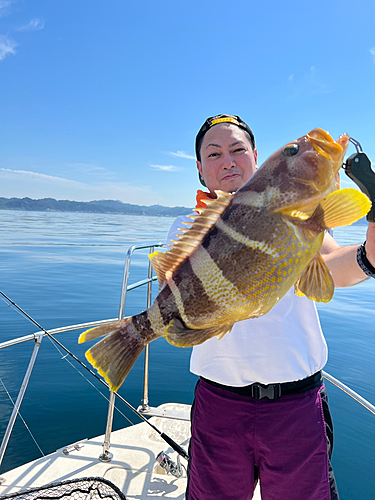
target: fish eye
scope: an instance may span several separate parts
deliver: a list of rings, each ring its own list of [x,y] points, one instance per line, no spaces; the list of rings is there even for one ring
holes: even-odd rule
[[[282,154],[287,157],[291,157],[296,155],[297,154],[299,150],[299,146],[297,144],[293,144],[287,146],[283,149]]]

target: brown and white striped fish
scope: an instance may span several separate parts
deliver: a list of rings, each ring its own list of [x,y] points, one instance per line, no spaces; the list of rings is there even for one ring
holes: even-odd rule
[[[338,189],[338,175],[349,141],[348,135],[343,135],[335,142],[326,131],[315,129],[308,134],[286,145],[271,156],[245,185],[234,194],[217,191],[217,199],[210,201],[207,208],[194,217],[194,222],[168,252],[154,254],[152,262],[160,284],[160,291],[153,305],[145,312],[118,322],[86,331],[79,338],[79,343],[108,335],[85,353],[87,358],[115,391],[120,387],[132,366],[146,344],[163,335],[172,345],[185,347],[199,344],[216,335],[221,336],[230,330],[235,322],[264,315],[276,304],[294,284],[296,293],[317,301],[327,302],[333,297],[334,284],[330,273],[319,252],[326,229],[351,224],[369,212],[371,204],[367,197],[355,189]]]

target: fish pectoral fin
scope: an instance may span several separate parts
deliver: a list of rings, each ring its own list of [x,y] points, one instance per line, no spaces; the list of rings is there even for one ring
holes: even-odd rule
[[[291,207],[285,206],[279,208],[271,207],[269,209],[270,213],[278,213],[297,225],[305,225],[305,231],[310,228],[314,231],[322,231],[328,229],[352,224],[368,213],[371,208],[371,203],[367,196],[363,193],[354,188],[343,188],[335,191],[326,196],[318,205],[314,207],[314,201],[311,201],[309,205],[304,205],[302,210],[298,210],[295,205]]]
[[[217,326],[204,329],[190,329],[185,326],[179,318],[173,318],[165,329],[164,338],[172,345],[180,347],[188,347],[201,344],[207,340],[215,336],[220,336],[221,339],[227,332],[231,330],[232,325]]]
[[[289,205],[277,206],[275,201],[270,203],[267,208],[270,214],[279,214],[290,219],[298,221],[305,221],[311,216],[314,211],[316,207],[316,201],[312,200],[308,204],[305,200],[303,207],[299,207],[295,204]]]
[[[284,214],[284,219],[286,223],[291,226],[300,241],[308,241],[315,237],[318,233],[328,229],[352,224],[368,213],[371,208],[371,202],[365,194],[353,188],[344,188],[331,193],[321,201],[312,214],[306,218],[307,213],[292,212],[288,215]]]
[[[325,229],[333,228],[352,224],[367,214],[371,208],[371,202],[365,194],[353,188],[345,188],[333,192],[324,198],[320,203],[313,214],[310,219],[311,223]]]
[[[317,302],[328,302],[332,299],[334,292],[334,284],[332,276],[321,255],[317,254],[307,267],[299,279],[295,284],[295,294],[299,296],[307,296],[308,298]]]
[[[190,217],[194,220],[188,228],[178,228],[183,234],[179,236],[179,240],[175,242],[171,249],[164,253],[160,252],[152,256],[152,264],[159,281],[159,285],[163,285],[173,274],[176,269],[181,265],[183,261],[191,255],[200,245],[207,234],[218,221],[232,201],[233,195],[220,191],[215,191],[217,198],[212,200],[204,200],[208,204],[207,208],[199,208],[199,214]]]

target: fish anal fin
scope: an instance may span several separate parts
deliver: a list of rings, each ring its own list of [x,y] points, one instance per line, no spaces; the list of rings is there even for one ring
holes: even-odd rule
[[[317,254],[307,267],[299,279],[295,284],[295,294],[299,296],[306,295],[308,298],[317,302],[328,302],[332,299],[334,292],[334,284],[332,276],[321,255]]]
[[[319,227],[323,230],[352,224],[367,214],[371,208],[371,202],[365,194],[353,188],[345,188],[333,192],[324,198],[320,203],[311,217],[309,221],[312,225]]]
[[[160,285],[164,284],[185,259],[191,255],[200,245],[206,235],[218,221],[231,202],[233,195],[220,191],[216,191],[217,198],[212,200],[207,200],[208,204],[208,208],[199,208],[200,215],[192,216],[193,221],[189,227],[178,229],[183,233],[179,235],[179,240],[165,253],[160,252],[153,256],[151,261],[158,279]]]
[[[186,327],[179,318],[175,318],[170,321],[165,330],[164,338],[172,345],[180,347],[188,347],[201,344],[207,340],[215,336],[223,337],[227,332],[231,330],[232,325],[226,325],[218,326],[202,329],[191,329]]]

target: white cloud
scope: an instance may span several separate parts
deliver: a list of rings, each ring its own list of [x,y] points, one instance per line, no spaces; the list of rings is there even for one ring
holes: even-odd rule
[[[169,152],[168,154],[172,156],[177,157],[194,160],[196,159],[195,156],[190,155],[187,153],[183,151],[178,151],[176,152]]]
[[[67,163],[66,166],[75,170],[79,169],[79,170],[90,173],[95,172],[103,172],[108,170],[104,167],[98,166],[92,163],[74,162],[76,163]]]
[[[17,43],[12,39],[4,35],[0,35],[0,61],[4,60],[8,55],[14,55],[16,54],[15,47],[17,47]]]
[[[289,87],[293,94],[291,97],[294,98],[297,96],[302,96],[306,94],[325,94],[332,93],[333,89],[322,78],[320,70],[316,66],[311,66],[308,71],[303,74],[293,74],[289,75],[288,80]]]
[[[39,19],[37,18],[33,18],[35,19],[31,19],[29,23],[25,25],[18,28],[17,27],[17,31],[23,32],[30,31],[35,31],[42,30],[44,27],[44,20]]]
[[[372,47],[369,51],[373,59],[374,64],[375,62],[375,47]]]
[[[15,170],[4,168],[0,168],[0,178],[10,179],[16,176],[21,177],[33,178],[34,179],[52,181],[66,184],[79,185],[86,185],[82,183],[68,179],[35,172],[31,171],[21,170]]]
[[[165,204],[165,195],[152,187],[145,185],[139,186],[124,182],[107,181],[99,180],[95,183],[90,184],[69,179],[70,178],[59,177],[28,170],[15,170],[7,168],[0,168],[0,197],[10,198],[15,197],[19,198],[28,197],[33,199],[50,198],[54,198],[58,200],[66,199],[80,201],[88,201],[102,199],[116,199],[127,203],[148,205],[157,204]],[[168,205],[172,206],[181,205],[181,193],[176,193],[176,196],[170,195],[168,199]]]
[[[180,170],[180,168],[172,165],[150,165],[150,167],[156,170],[162,171],[166,171],[170,172],[171,171],[176,171]]]
[[[0,17],[7,14],[8,10],[8,7],[11,5],[12,1],[10,0],[0,0]]]

